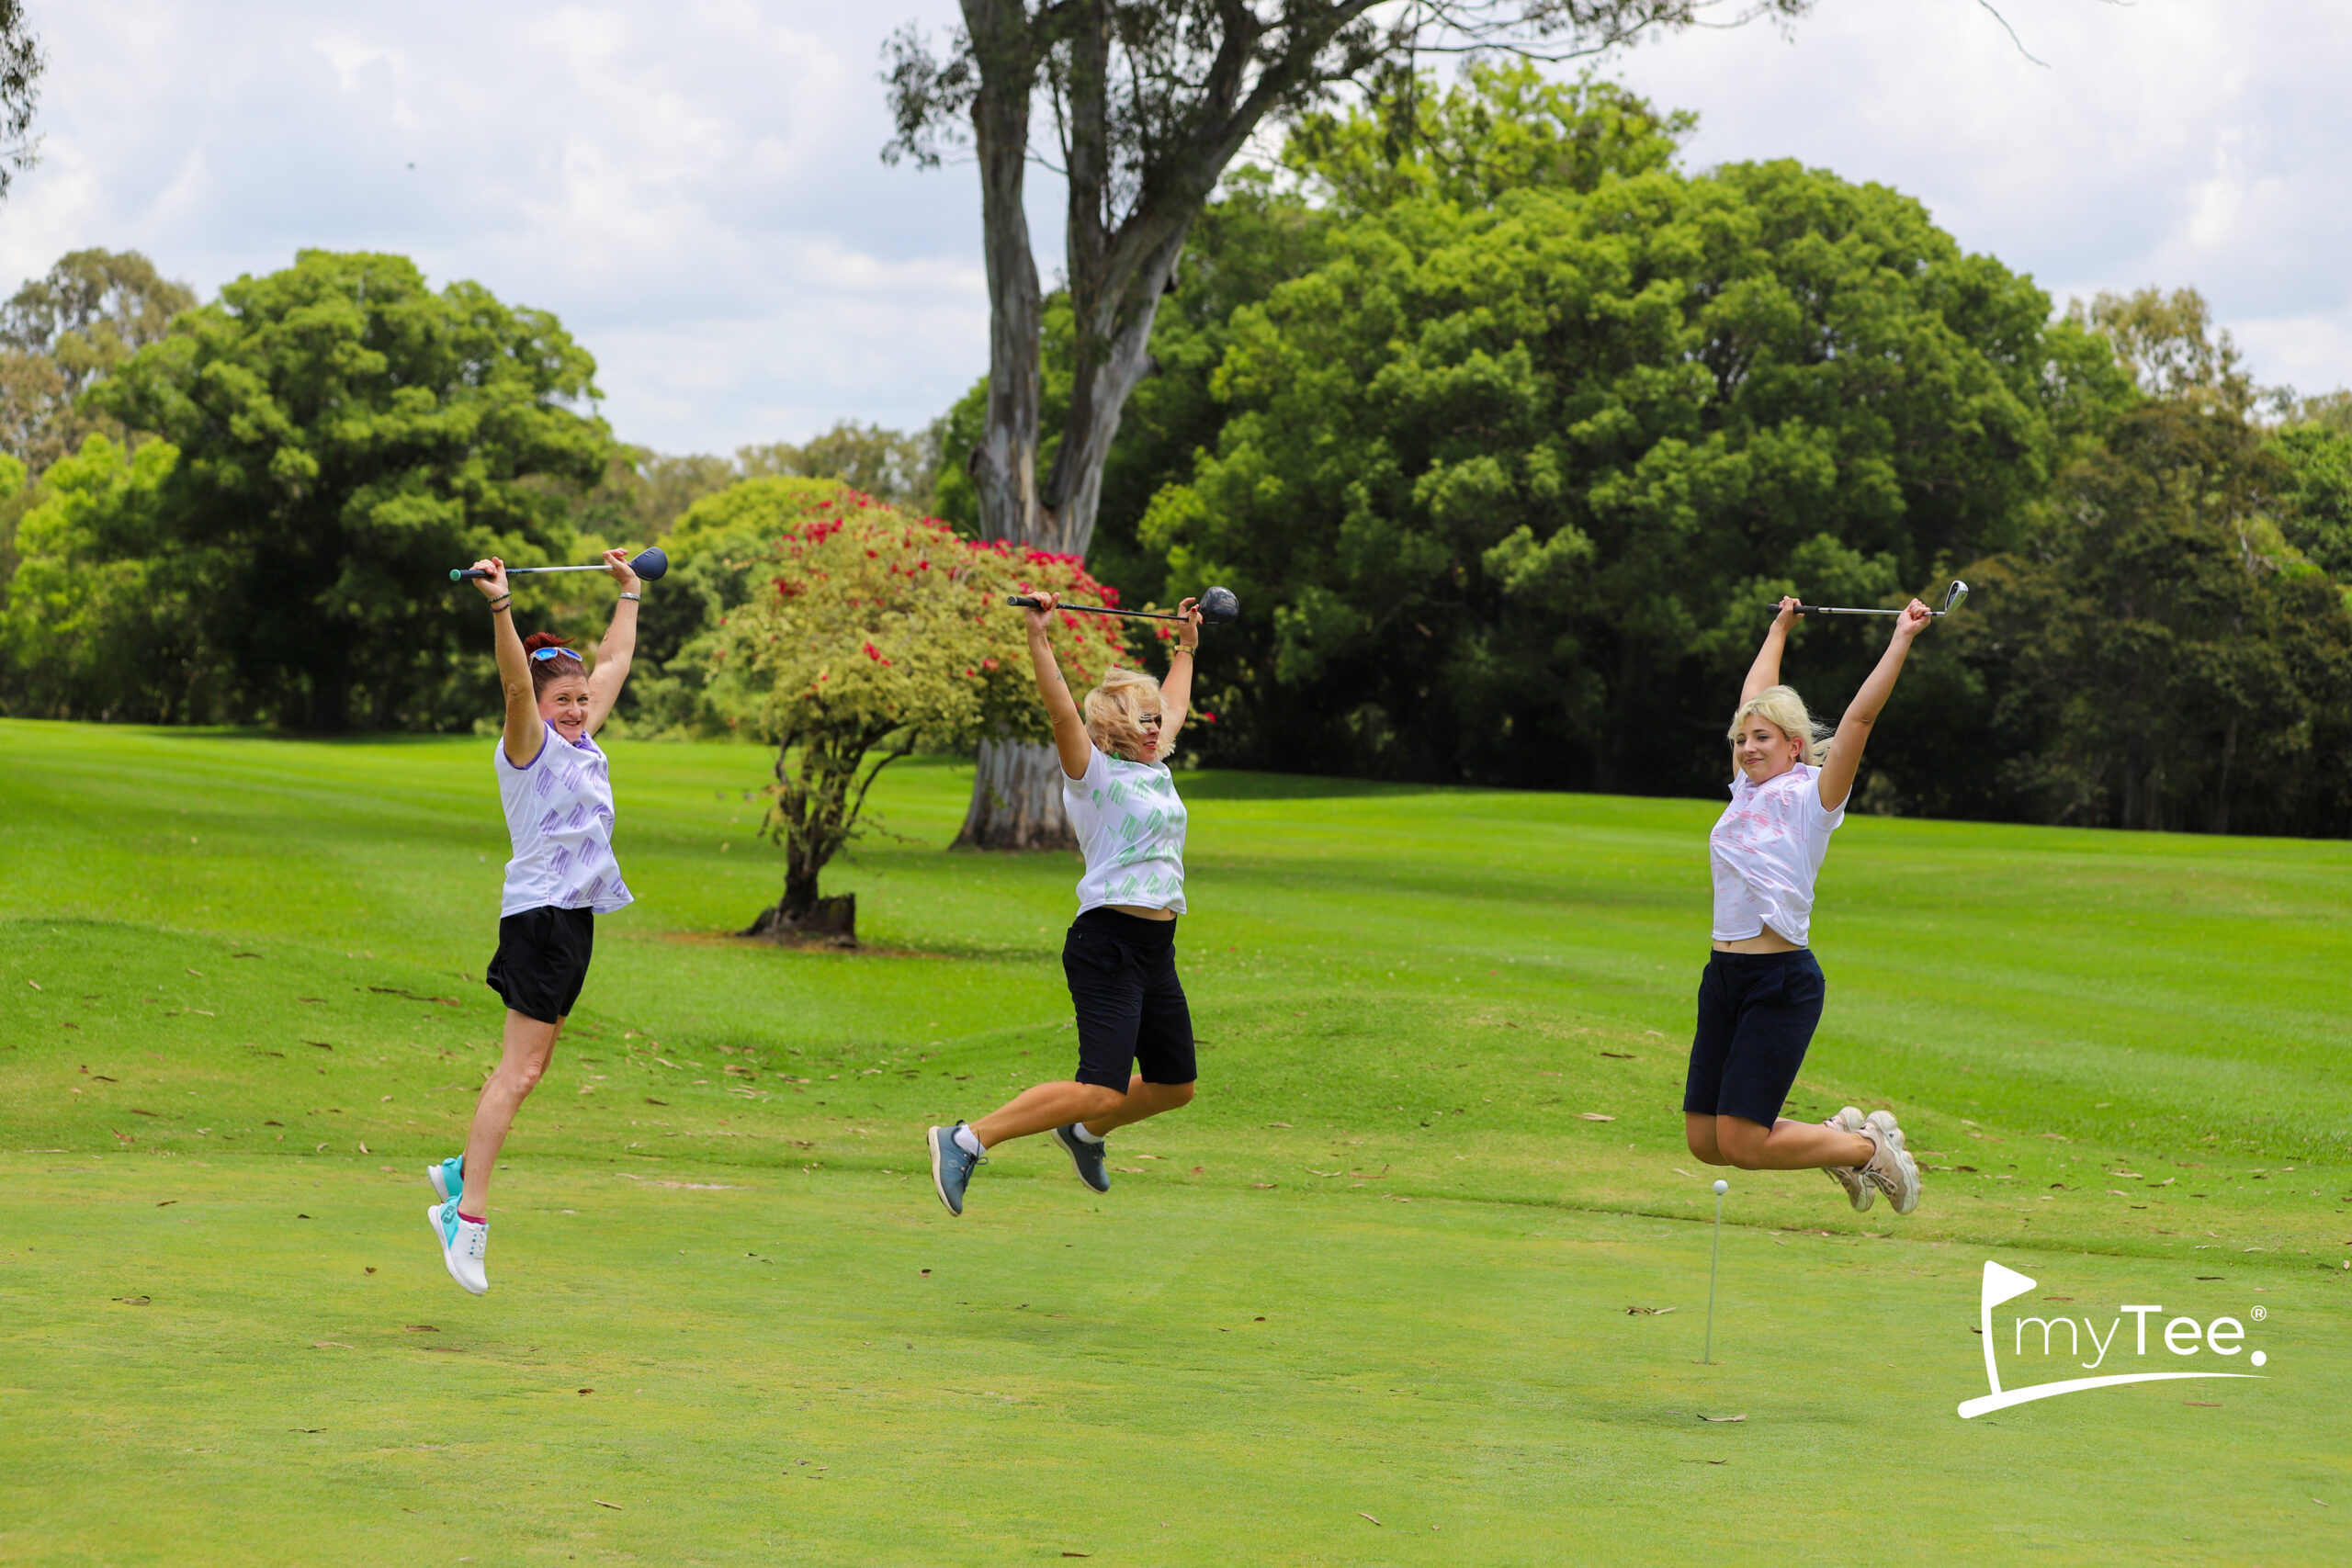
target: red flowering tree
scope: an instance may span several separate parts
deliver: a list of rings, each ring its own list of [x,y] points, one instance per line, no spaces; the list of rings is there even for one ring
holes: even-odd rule
[[[943,523],[855,496],[818,506],[778,536],[755,576],[768,581],[728,617],[705,652],[718,705],[777,750],[764,831],[783,845],[787,860],[783,897],[745,934],[854,939],[854,896],[820,897],[820,871],[856,832],[868,791],[883,768],[919,749],[967,749],[983,734],[1044,739],[1048,729],[1027,663],[1023,617],[1004,603],[1009,594],[1040,587],[1093,603],[1106,592],[1074,558],[961,538]],[[1066,613],[1055,631],[1056,649],[1073,684],[1092,683],[1125,651],[1116,623]]]

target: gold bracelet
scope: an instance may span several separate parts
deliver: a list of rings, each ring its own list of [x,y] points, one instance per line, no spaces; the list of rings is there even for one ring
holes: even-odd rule
[[[1195,654],[1196,650],[1192,647],[1180,644],[1171,651],[1171,658],[1174,653],[1182,653],[1189,655]]]

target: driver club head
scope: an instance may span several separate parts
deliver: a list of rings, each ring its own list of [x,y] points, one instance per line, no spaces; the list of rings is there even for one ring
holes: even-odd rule
[[[1937,612],[1939,615],[1950,614],[1964,602],[1969,592],[1968,585],[1963,581],[1955,579],[1951,584],[1942,605]]]
[[[1203,591],[1197,605],[1204,624],[1221,625],[1232,622],[1238,616],[1238,597],[1230,590],[1221,586],[1212,586]]]
[[[640,579],[647,581],[657,581],[665,575],[669,564],[665,553],[657,547],[646,549],[634,558],[629,564]]]

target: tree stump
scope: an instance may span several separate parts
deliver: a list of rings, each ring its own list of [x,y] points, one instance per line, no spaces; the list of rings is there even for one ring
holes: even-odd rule
[[[804,945],[856,948],[854,893],[818,898],[812,908],[796,918],[787,915],[782,903],[763,910],[751,926],[738,934],[785,945]]]

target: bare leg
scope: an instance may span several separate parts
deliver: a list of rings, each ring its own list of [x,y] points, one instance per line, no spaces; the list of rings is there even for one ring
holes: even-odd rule
[[[548,1024],[510,1010],[506,1014],[501,1062],[481,1089],[464,1156],[464,1185],[458,1206],[459,1213],[487,1220],[487,1190],[503,1144],[521,1104],[542,1077],[565,1020]]]
[[[1117,1116],[1126,1097],[1117,1089],[1069,1081],[1038,1084],[971,1126],[976,1138],[986,1147],[1073,1122]]]
[[[1131,1077],[1127,1091],[1118,1107],[1107,1114],[1087,1120],[1085,1129],[1098,1138],[1106,1135],[1110,1131],[1187,1105],[1194,1096],[1194,1083],[1170,1084],[1147,1083],[1138,1074]]]
[[[1779,1119],[1769,1128],[1747,1119],[1730,1116],[1708,1117],[1686,1113],[1686,1136],[1694,1156],[1707,1163],[1747,1169],[1808,1169],[1832,1167],[1859,1168],[1870,1162],[1875,1147],[1868,1137],[1819,1124]]]

